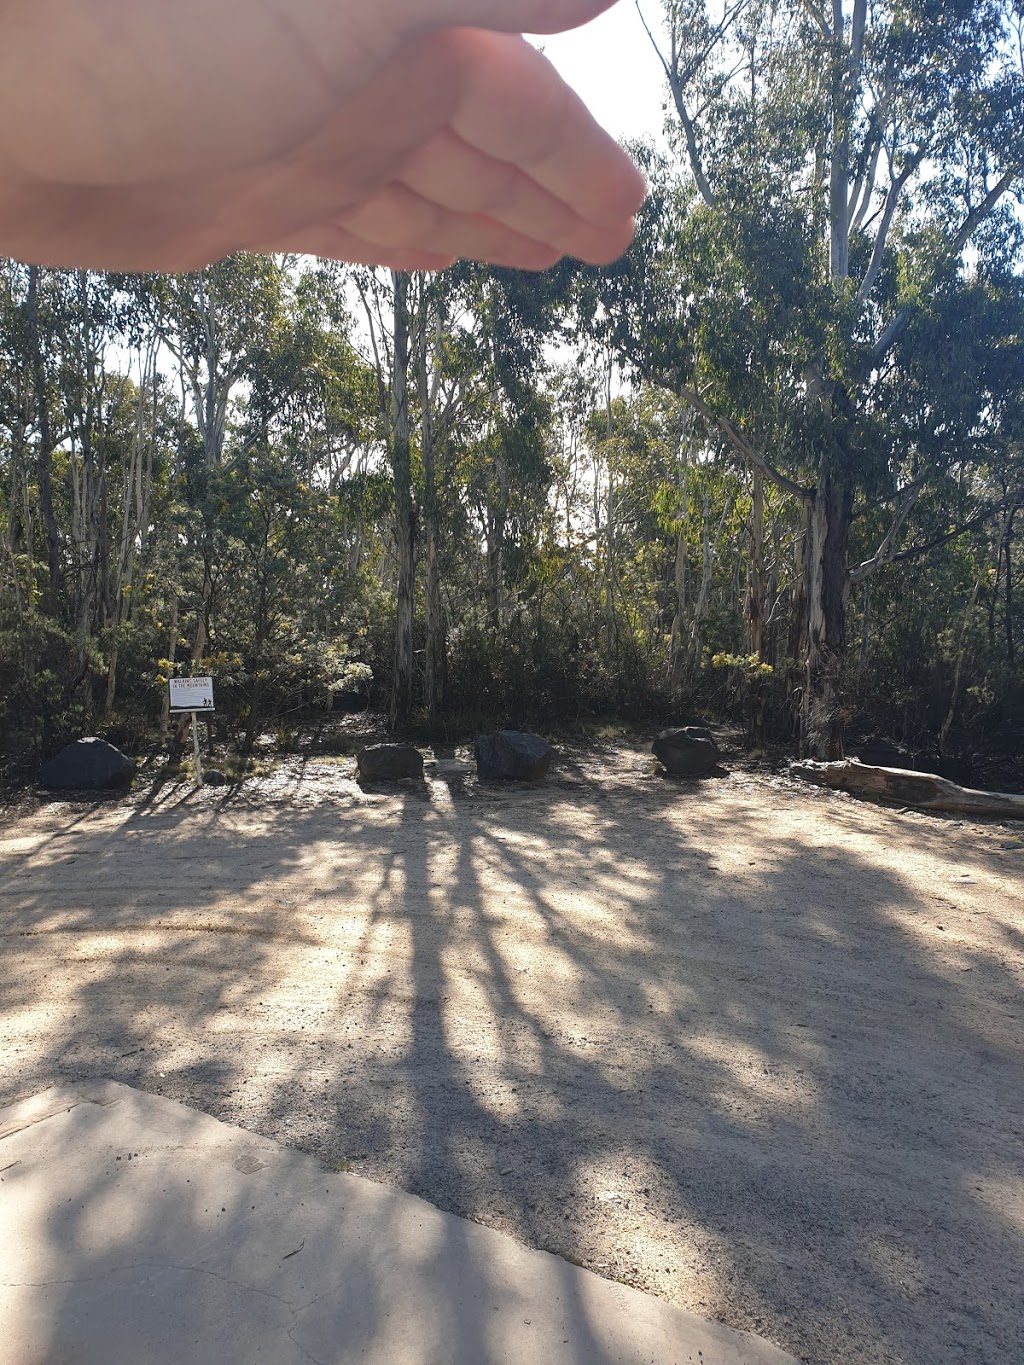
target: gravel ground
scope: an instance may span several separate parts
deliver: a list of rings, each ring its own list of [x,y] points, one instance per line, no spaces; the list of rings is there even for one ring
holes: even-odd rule
[[[109,1077],[178,1099],[392,1185],[732,1326],[753,1330],[809,1362],[1002,1365],[1024,1359],[1024,830],[881,809],[754,771],[694,784],[656,778],[642,750],[623,744],[575,756],[541,789],[480,787],[463,762],[439,760],[421,789],[361,790],[350,760],[291,760],[239,789],[152,788],[116,805],[30,804],[9,814],[0,838],[0,1104],[62,1079]]]

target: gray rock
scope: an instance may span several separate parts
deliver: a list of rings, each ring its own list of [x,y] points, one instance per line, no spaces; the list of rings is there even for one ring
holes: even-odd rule
[[[136,764],[114,746],[97,737],[86,737],[68,745],[41,767],[39,775],[39,784],[50,789],[102,791],[128,787],[136,772]]]
[[[475,755],[479,777],[485,779],[539,781],[547,775],[554,755],[554,749],[540,736],[514,731],[502,730],[493,734],[478,737],[475,744]]]
[[[395,781],[405,778],[423,778],[423,757],[419,750],[409,745],[384,743],[368,746],[357,755],[357,762],[360,776],[370,781]]]
[[[711,732],[703,727],[692,726],[665,730],[659,734],[652,745],[652,752],[671,774],[677,776],[701,776],[710,773],[720,762],[720,750]]]

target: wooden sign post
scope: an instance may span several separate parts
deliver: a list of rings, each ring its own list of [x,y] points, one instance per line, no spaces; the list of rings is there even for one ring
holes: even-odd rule
[[[203,782],[198,727],[198,713],[202,711],[208,713],[214,711],[213,682],[212,676],[169,679],[169,700],[171,713],[190,713],[192,718],[195,775],[196,787],[201,786]]]

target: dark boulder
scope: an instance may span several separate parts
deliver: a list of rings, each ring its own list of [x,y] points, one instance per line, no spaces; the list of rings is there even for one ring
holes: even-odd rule
[[[652,746],[652,752],[668,771],[673,776],[703,776],[714,770],[720,762],[720,750],[711,732],[703,727],[692,726],[665,730],[658,735]]]
[[[474,750],[479,778],[486,779],[541,781],[548,773],[554,754],[553,748],[539,736],[514,731],[502,730],[490,735],[478,736]]]
[[[128,787],[136,772],[136,764],[112,745],[97,737],[87,737],[68,745],[41,767],[39,775],[39,784],[50,789],[103,791]]]
[[[368,746],[358,754],[357,761],[360,777],[372,781],[395,781],[405,778],[423,778],[423,757],[419,750],[409,745],[384,743]]]

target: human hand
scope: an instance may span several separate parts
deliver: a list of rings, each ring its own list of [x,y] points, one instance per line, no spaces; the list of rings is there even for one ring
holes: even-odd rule
[[[193,269],[237,250],[294,251],[402,269],[439,269],[460,256],[528,269],[544,269],[566,254],[597,264],[613,260],[628,246],[645,187],[638,171],[520,31],[553,32],[574,27],[607,8],[611,0],[174,0],[0,0],[0,252],[36,263],[128,271]]]

